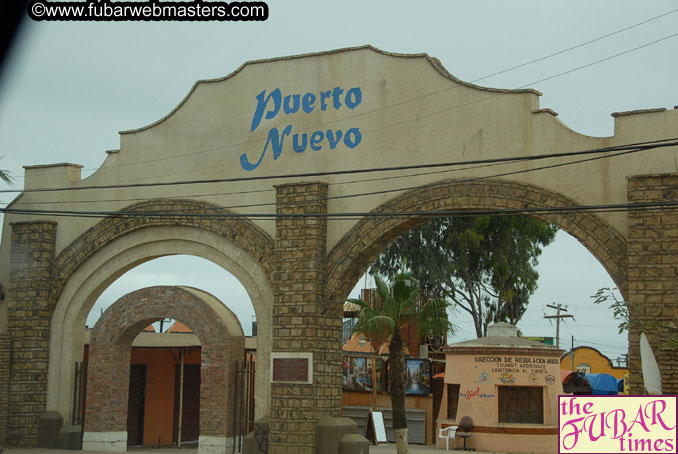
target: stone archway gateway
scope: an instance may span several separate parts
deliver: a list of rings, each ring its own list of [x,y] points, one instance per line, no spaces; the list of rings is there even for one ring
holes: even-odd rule
[[[538,91],[489,89],[459,81],[429,55],[395,55],[368,46],[248,63],[222,79],[198,82],[176,109],[152,125],[121,133],[120,149],[111,151],[99,171],[82,181],[77,164],[27,167],[24,191],[5,216],[0,256],[0,283],[6,284],[7,302],[0,306],[0,354],[10,358],[9,375],[0,375],[0,389],[30,389],[18,399],[11,399],[0,421],[11,444],[36,444],[39,416],[46,410],[59,412],[68,420],[71,397],[70,365],[82,355],[79,334],[72,334],[99,294],[122,272],[154,257],[193,251],[233,272],[249,292],[259,320],[259,343],[267,337],[273,368],[291,358],[306,366],[291,377],[267,369],[257,382],[266,388],[257,399],[258,416],[270,415],[270,453],[314,453],[316,422],[341,414],[341,303],[369,261],[399,234],[422,222],[422,214],[479,210],[523,212],[553,222],[577,238],[600,261],[634,307],[633,318],[667,321],[678,315],[678,289],[675,284],[677,213],[672,205],[678,193],[675,143],[658,141],[673,138],[678,128],[678,110],[652,109],[614,114],[615,136],[598,138],[581,135],[559,121],[555,112],[540,107]],[[658,354],[666,392],[678,393],[675,351]],[[629,334],[632,391],[642,392],[637,331]],[[72,216],[44,209],[46,201],[55,202]]]
[[[201,342],[200,430],[199,449],[201,453],[223,452],[232,446],[233,382],[233,363],[244,358],[244,333],[235,315],[213,296],[197,289],[184,287],[156,286],[134,291],[122,297],[106,310],[93,329],[90,344],[90,356],[88,369],[87,414],[83,440],[83,450],[113,451],[124,452],[127,447],[127,410],[131,347],[134,339],[147,325],[166,317],[176,319],[189,326]]]

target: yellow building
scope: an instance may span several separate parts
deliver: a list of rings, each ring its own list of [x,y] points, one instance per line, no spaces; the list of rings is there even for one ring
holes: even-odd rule
[[[616,367],[608,357],[604,355],[598,350],[592,347],[580,346],[566,353],[562,356],[560,361],[561,369],[568,370],[581,370],[586,373],[603,373],[611,375],[618,379],[624,378],[629,371],[627,367]]]

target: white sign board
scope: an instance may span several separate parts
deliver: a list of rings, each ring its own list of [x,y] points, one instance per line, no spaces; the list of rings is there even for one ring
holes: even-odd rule
[[[368,419],[367,423],[365,427],[365,437],[370,440],[375,444],[385,443],[386,444],[388,443],[383,416],[383,412],[375,410],[368,415]]]

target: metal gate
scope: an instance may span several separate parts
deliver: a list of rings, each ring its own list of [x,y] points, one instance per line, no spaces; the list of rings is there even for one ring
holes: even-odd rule
[[[81,426],[84,430],[85,406],[86,389],[87,379],[87,362],[75,362],[74,386],[72,419],[71,424]]]
[[[247,354],[245,360],[239,361],[235,361],[234,374],[233,413],[233,432],[234,441],[232,451],[234,453],[242,451],[243,437],[253,430],[254,425],[255,391],[255,371],[256,367],[255,356]]]

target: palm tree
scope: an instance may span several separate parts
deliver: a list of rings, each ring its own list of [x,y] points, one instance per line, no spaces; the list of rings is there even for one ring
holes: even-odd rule
[[[361,306],[359,317],[353,331],[371,337],[375,346],[377,338],[383,341],[389,340],[389,393],[391,397],[394,430],[398,454],[407,454],[407,424],[405,414],[405,388],[407,383],[406,376],[407,372],[400,328],[410,325],[416,325],[418,335],[434,336],[452,332],[454,327],[448,319],[447,308],[451,305],[443,299],[428,299],[423,305],[416,280],[408,274],[403,273],[395,275],[390,286],[379,276],[375,274],[375,281],[380,301],[379,308],[372,307],[361,299],[348,300]]]
[[[12,178],[9,173],[9,172],[4,170],[0,170],[0,180],[1,180],[8,184],[12,182]]]
[[[0,169],[0,180],[4,181],[6,183],[10,184],[13,180],[13,179],[10,174],[9,171],[3,170]],[[0,156],[0,160],[3,157],[5,156]]]

